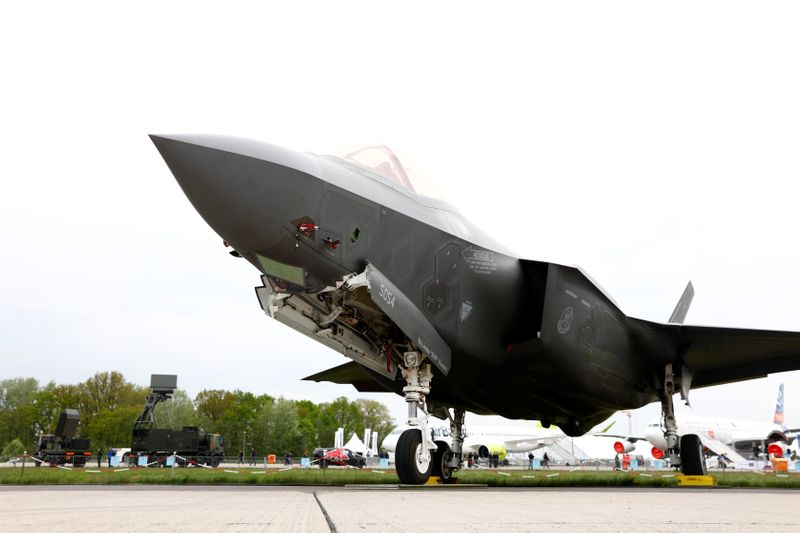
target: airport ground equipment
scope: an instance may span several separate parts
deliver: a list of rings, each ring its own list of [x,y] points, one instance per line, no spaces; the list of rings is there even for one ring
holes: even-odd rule
[[[53,465],[71,464],[76,467],[82,467],[91,455],[89,439],[77,437],[78,427],[80,419],[79,413],[76,409],[66,408],[61,412],[56,429],[55,434],[43,434],[38,437],[34,458],[38,459],[35,466],[39,466],[44,462]]]
[[[178,465],[197,464],[215,466],[222,462],[224,454],[224,439],[221,434],[205,432],[201,427],[187,426],[180,429],[158,428],[155,416],[155,408],[159,403],[171,399],[177,386],[177,375],[152,374],[151,379],[151,392],[147,397],[143,411],[134,423],[132,437],[130,456],[136,458],[146,455],[148,465],[164,465],[168,457],[174,454]]]
[[[233,137],[193,135],[154,135],[150,136],[189,200],[222,240],[230,254],[251,263],[262,275],[256,294],[263,311],[272,318],[350,358],[349,362],[305,379],[353,384],[361,392],[389,391],[403,396],[408,406],[408,428],[398,440],[395,462],[402,483],[421,484],[441,470],[448,477],[463,463],[463,411],[555,424],[568,436],[581,436],[617,411],[633,409],[660,401],[667,457],[687,475],[704,474],[701,439],[678,434],[673,398],[677,394],[688,403],[691,389],[762,377],[772,373],[800,369],[800,333],[684,325],[694,291],[690,283],[667,321],[655,322],[628,316],[607,293],[580,268],[550,262],[520,258],[482,232],[448,204],[425,194],[432,189],[384,146],[375,146],[341,157],[296,152],[272,145]],[[533,242],[544,232],[560,231],[560,218],[506,228],[506,239]],[[573,243],[614,237],[592,233],[592,218],[606,216],[602,197],[585,214],[571,209],[568,197],[575,191],[565,190],[563,217],[586,216],[586,232]],[[453,446],[439,447],[428,432],[430,415],[451,420]],[[487,174],[476,196],[492,185],[492,176]],[[532,214],[537,202],[554,200],[533,194]]]

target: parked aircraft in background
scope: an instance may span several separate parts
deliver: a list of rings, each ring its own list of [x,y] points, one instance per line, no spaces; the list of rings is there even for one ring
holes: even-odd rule
[[[485,459],[497,453],[500,462],[504,460],[508,453],[527,452],[554,445],[567,437],[562,430],[554,426],[546,428],[539,423],[534,426],[521,427],[517,426],[479,426],[471,425],[465,434],[462,446],[463,454],[474,454],[480,458]],[[412,426],[398,426],[382,441],[382,448],[395,453],[398,441],[403,432],[407,430]],[[432,425],[430,429],[434,442],[451,445],[452,440],[449,426],[440,426]]]
[[[722,418],[704,417],[688,415],[681,416],[678,425],[678,435],[691,434],[699,435],[703,445],[716,455],[724,455],[732,461],[744,461],[755,457],[756,449],[765,454],[772,444],[790,445],[796,438],[799,429],[789,429],[783,424],[784,404],[784,385],[780,383],[776,407],[772,423]],[[653,455],[659,459],[667,445],[660,420],[653,420],[648,425],[643,436],[632,436],[616,435],[621,441],[614,443],[615,450],[620,453],[632,451],[634,441],[646,440],[653,445]]]
[[[396,454],[397,474],[403,483],[424,484],[432,473],[447,479],[462,465],[465,411],[557,424],[567,436],[580,436],[616,412],[660,401],[670,462],[687,474],[704,474],[703,445],[698,434],[678,435],[672,397],[677,393],[687,400],[690,389],[760,377],[770,373],[800,369],[800,333],[682,325],[693,293],[690,284],[667,324],[628,317],[605,291],[579,268],[515,257],[447,204],[420,194],[419,183],[387,147],[372,147],[341,158],[290,151],[273,145],[229,137],[192,135],[152,135],[152,140],[190,201],[236,257],[243,257],[261,273],[262,284],[255,292],[266,314],[350,358],[351,362],[306,378],[354,385],[360,391],[389,391],[402,395],[409,406],[409,429],[399,436]],[[439,447],[428,432],[430,414],[451,420],[451,445]],[[536,239],[537,233],[559,227],[557,219],[542,225],[508,229],[516,238]],[[592,216],[603,216],[603,199],[598,197]],[[531,196],[531,205],[548,199]],[[589,231],[586,238],[603,239]]]

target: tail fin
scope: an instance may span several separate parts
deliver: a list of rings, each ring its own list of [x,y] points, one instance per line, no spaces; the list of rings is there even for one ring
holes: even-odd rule
[[[687,285],[682,295],[668,321],[670,323],[679,324],[683,323],[687,314],[694,295],[694,289],[691,280]]]
[[[784,421],[784,385],[782,382],[779,387],[778,397],[773,420],[774,424],[783,425]]]

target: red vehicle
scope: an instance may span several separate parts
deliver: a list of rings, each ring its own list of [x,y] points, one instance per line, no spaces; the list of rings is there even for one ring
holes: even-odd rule
[[[318,462],[320,468],[326,468],[330,465],[346,466],[350,466],[358,468],[363,468],[366,464],[366,460],[362,455],[345,448],[336,448],[332,449],[318,448],[314,451],[314,457]]]

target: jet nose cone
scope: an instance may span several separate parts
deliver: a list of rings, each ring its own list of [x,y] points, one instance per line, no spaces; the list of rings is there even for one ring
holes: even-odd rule
[[[191,203],[209,225],[224,239],[240,251],[251,251],[273,236],[287,220],[281,220],[281,194],[289,185],[281,168],[270,161],[246,155],[234,138],[194,135],[149,135],[153,142]]]

